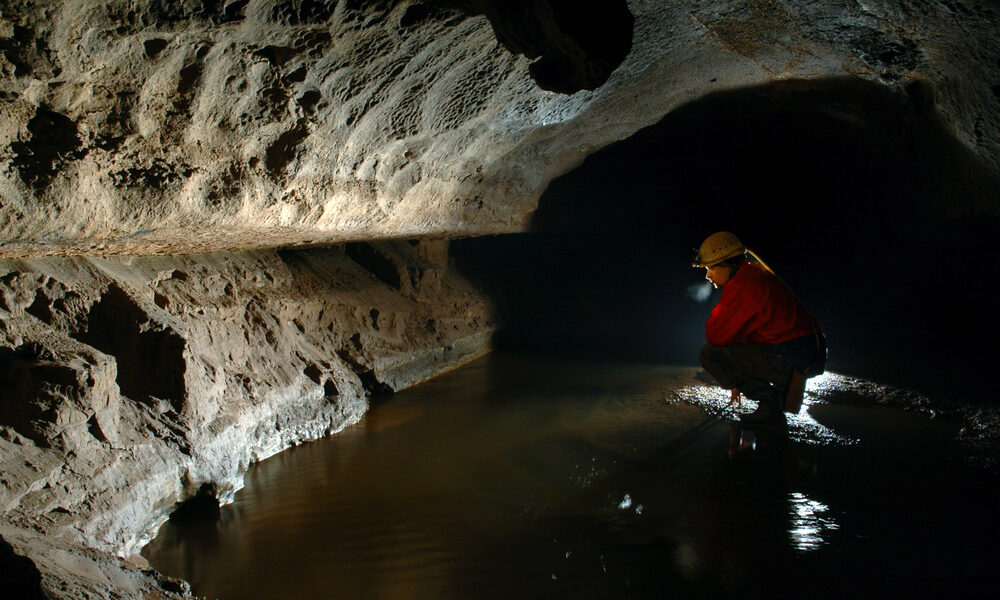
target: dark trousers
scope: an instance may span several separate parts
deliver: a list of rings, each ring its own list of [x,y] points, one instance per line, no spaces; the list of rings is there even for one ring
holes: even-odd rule
[[[781,344],[763,345],[744,343],[730,346],[704,345],[700,352],[700,361],[703,367],[723,388],[738,389],[748,398],[760,402],[782,404],[794,369],[804,369],[817,360],[818,353],[815,336],[804,336]]]

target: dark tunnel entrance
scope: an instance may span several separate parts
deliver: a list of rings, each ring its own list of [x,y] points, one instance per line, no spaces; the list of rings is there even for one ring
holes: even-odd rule
[[[503,328],[497,336],[498,348],[517,351],[545,351],[633,360],[696,364],[704,322],[719,292],[702,304],[691,298],[690,289],[703,281],[703,271],[689,267],[693,248],[715,230],[732,230],[779,273],[817,316],[831,342],[830,370],[938,394],[975,396],[985,390],[991,352],[982,351],[990,331],[996,331],[996,262],[989,258],[998,233],[996,182],[963,146],[941,126],[932,107],[930,91],[916,82],[900,93],[857,80],[796,81],[712,95],[673,111],[660,122],[587,158],[582,166],[553,182],[541,198],[530,233],[455,241],[456,264],[497,301]]]

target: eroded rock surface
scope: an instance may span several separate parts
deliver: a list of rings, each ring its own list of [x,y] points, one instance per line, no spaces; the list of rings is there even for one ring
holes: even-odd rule
[[[489,308],[473,288],[447,270],[446,242],[355,244],[333,248],[200,256],[95,259],[44,258],[0,261],[0,317],[3,402],[0,406],[0,446],[3,470],[0,503],[4,517],[0,533],[15,549],[33,558],[53,591],[52,581],[73,582],[74,568],[58,558],[69,551],[96,589],[142,588],[143,574],[130,566],[115,567],[110,555],[131,556],[178,503],[201,492],[226,501],[240,486],[247,466],[294,444],[341,430],[363,416],[370,395],[406,387],[487,352],[492,326]],[[111,579],[90,572],[117,573]]]
[[[6,150],[0,157],[0,253],[5,255],[190,253],[391,237],[473,235],[524,230],[544,187],[591,152],[655,122],[674,107],[715,91],[793,80],[808,91],[810,80],[866,79],[906,97],[917,91],[926,110],[919,118],[940,120],[963,146],[961,160],[981,164],[992,179],[1000,172],[1000,18],[995,3],[924,0],[801,2],[771,0],[662,2],[607,0],[581,18],[575,5],[559,0],[523,5],[482,0],[373,2],[278,0],[191,2],[67,0],[63,2],[6,3],[0,25],[0,140]],[[825,107],[853,124],[876,119],[860,106]],[[996,210],[996,197],[976,209]]]
[[[788,105],[801,107],[841,80],[877,86],[897,101],[871,106],[834,94],[807,107],[876,134],[889,126],[909,142],[932,124],[949,138],[924,140],[924,153],[938,151],[965,180],[940,187],[957,212],[997,213],[1000,160],[1000,17],[995,2],[924,0],[798,2],[770,0],[656,2],[609,0],[581,14],[578,2],[469,0],[357,2],[353,0],[30,0],[0,2],[0,258],[0,449],[3,457],[0,534],[27,586],[55,597],[171,597],[188,593],[185,586],[123,561],[176,503],[201,491],[224,499],[237,488],[246,465],[290,445],[346,427],[362,414],[369,394],[412,384],[485,351],[492,325],[488,304],[448,268],[444,242],[402,242],[525,230],[547,183],[599,149],[708,94],[752,86]]]

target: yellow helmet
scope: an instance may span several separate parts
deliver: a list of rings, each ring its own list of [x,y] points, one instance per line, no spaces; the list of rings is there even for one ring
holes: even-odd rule
[[[716,232],[704,240],[696,252],[692,266],[697,267],[710,267],[730,258],[744,254],[747,250],[736,236],[732,232]]]

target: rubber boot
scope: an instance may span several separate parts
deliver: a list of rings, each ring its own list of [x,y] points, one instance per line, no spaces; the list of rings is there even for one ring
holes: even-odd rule
[[[761,394],[759,398],[750,398],[758,401],[758,408],[752,413],[741,415],[740,419],[743,423],[750,424],[780,424],[785,422],[784,407],[784,396],[785,388],[780,388],[770,387],[766,395]]]
[[[795,369],[790,380],[785,394],[784,407],[785,412],[793,414],[799,414],[802,405],[806,382],[805,374],[802,371]]]

